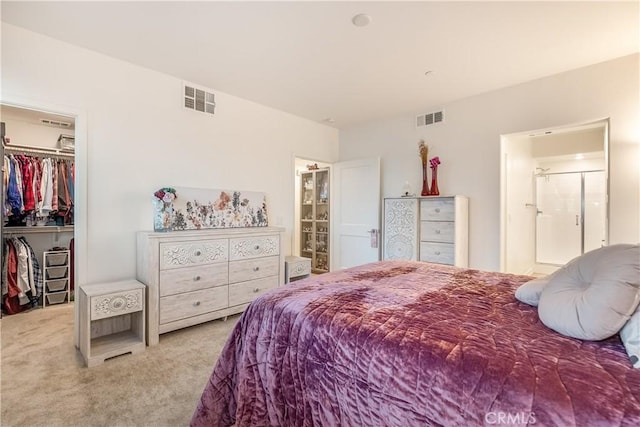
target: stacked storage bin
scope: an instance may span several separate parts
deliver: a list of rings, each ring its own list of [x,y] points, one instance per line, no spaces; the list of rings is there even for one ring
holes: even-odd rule
[[[43,301],[43,307],[54,304],[67,303],[70,301],[70,250],[51,250],[44,252],[43,259],[44,266]]]

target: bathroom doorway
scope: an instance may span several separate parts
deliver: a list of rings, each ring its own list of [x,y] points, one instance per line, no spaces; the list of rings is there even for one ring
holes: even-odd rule
[[[502,136],[501,217],[501,270],[517,274],[543,275],[551,273],[575,257],[608,243],[608,119],[578,125]]]

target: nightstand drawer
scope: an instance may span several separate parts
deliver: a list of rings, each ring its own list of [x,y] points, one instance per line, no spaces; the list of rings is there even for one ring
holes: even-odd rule
[[[221,262],[226,262],[228,259],[228,239],[222,239],[218,240],[208,240],[166,243],[160,243],[160,270],[177,268],[202,264],[209,264]]]
[[[228,283],[228,263],[218,263],[216,264],[204,265],[195,267],[160,271],[159,284],[160,297],[186,292],[190,292],[207,288],[225,285]]]
[[[164,297],[160,298],[160,310],[159,323],[162,324],[195,316],[205,313],[226,308],[228,305],[228,287],[222,286],[213,288]]]
[[[455,205],[453,199],[446,198],[444,199],[440,199],[422,200],[420,208],[420,220],[445,221],[453,221],[455,218]]]
[[[229,285],[229,306],[237,305],[251,302],[260,295],[278,286],[278,276],[274,276],[268,278],[251,281],[238,283]]]
[[[453,243],[455,240],[455,225],[453,222],[441,221],[421,221],[420,234],[420,241],[429,241]]]
[[[229,260],[238,260],[269,256],[279,255],[279,236],[275,235],[271,236],[264,236],[248,238],[240,238],[230,239],[230,253]]]
[[[273,256],[271,257],[260,258],[247,260],[231,261],[229,264],[229,283],[242,282],[270,276],[278,275],[279,271],[279,266],[280,256]]]
[[[90,299],[90,308],[91,306],[90,320],[95,320],[141,311],[144,303],[143,294],[143,289],[133,289],[135,290],[116,292],[102,295],[92,296]]]
[[[286,257],[286,264],[287,274],[288,278],[293,278],[303,276],[307,276],[311,274],[311,259],[307,258],[297,257],[291,257]]]
[[[455,249],[453,244],[443,243],[421,242],[420,247],[420,261],[424,261],[434,263],[454,265]]]

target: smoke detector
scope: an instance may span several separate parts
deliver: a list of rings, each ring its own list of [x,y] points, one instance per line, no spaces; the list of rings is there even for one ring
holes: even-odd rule
[[[366,14],[357,14],[352,18],[352,22],[354,26],[363,27],[369,25],[372,20],[371,16]]]

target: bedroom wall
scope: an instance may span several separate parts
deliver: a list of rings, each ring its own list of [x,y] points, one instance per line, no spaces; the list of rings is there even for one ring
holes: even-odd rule
[[[218,103],[214,116],[182,109],[182,80],[3,23],[2,28],[2,99],[20,98],[39,103],[68,106],[74,111],[85,111],[87,116],[88,224],[87,283],[136,277],[135,232],[152,228],[151,198],[154,191],[163,186],[233,189],[266,192],[270,225],[286,226],[285,251],[290,252],[294,220],[293,155],[333,162],[338,158],[338,130],[217,91],[213,88]]]
[[[440,194],[460,194],[470,197],[470,267],[498,271],[500,266],[500,135],[581,123],[610,117],[610,243],[640,242],[640,132],[638,118],[640,107],[639,53],[625,57],[468,98],[445,105],[429,106],[412,114],[340,130],[340,160],[379,155],[382,160],[383,196],[399,196],[404,181],[409,180],[413,188],[421,188],[421,169],[417,146],[420,139],[424,138],[430,148],[429,157],[439,156],[442,163],[438,169]],[[416,130],[415,115],[444,108],[445,122]]]

